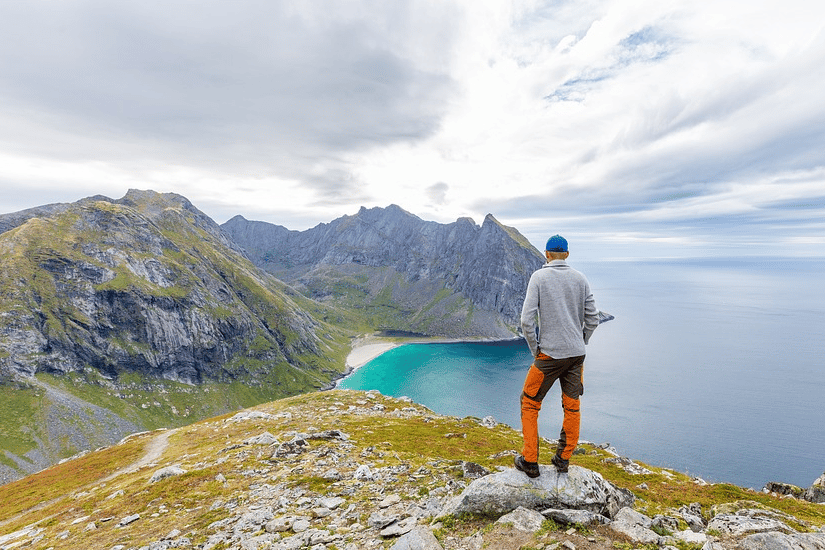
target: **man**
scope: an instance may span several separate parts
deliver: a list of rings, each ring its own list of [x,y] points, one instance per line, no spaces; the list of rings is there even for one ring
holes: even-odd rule
[[[530,477],[538,477],[540,473],[538,465],[538,416],[543,398],[556,380],[560,380],[564,417],[557,450],[551,461],[559,472],[567,472],[570,458],[578,443],[580,420],[579,399],[583,391],[582,375],[585,356],[585,346],[599,323],[598,311],[587,280],[584,275],[568,266],[566,260],[569,256],[567,240],[555,234],[547,241],[545,254],[547,263],[530,277],[521,316],[521,327],[534,360],[527,373],[521,398],[521,415],[524,445],[522,455],[515,457],[515,467]]]

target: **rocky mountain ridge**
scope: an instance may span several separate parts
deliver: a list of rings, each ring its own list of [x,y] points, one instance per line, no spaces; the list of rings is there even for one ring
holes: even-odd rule
[[[395,205],[384,208],[362,208],[357,214],[340,218],[305,231],[293,231],[270,223],[249,221],[238,215],[220,226],[247,252],[253,262],[312,298],[341,305],[361,307],[378,328],[406,331],[435,336],[465,338],[477,337],[508,338],[517,335],[522,301],[530,275],[543,264],[543,257],[516,229],[502,225],[491,215],[486,216],[480,227],[467,217],[448,224],[425,221]]]
[[[491,419],[445,417],[405,398],[393,399],[373,393],[336,390],[284,399],[175,430],[141,434],[0,489],[0,550],[25,547],[63,549],[167,550],[173,548],[209,550],[357,550],[365,548],[391,548],[397,550],[530,550],[622,550],[659,548],[677,550],[821,550],[825,545],[825,507],[791,497],[715,484],[618,456],[606,445],[583,444],[574,456],[569,474],[558,474],[553,467],[541,466],[541,477],[532,480],[511,466],[521,434]],[[540,452],[550,454],[554,442],[542,440]]]

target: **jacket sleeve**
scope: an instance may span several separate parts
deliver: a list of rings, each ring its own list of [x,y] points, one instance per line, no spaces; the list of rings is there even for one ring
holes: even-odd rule
[[[532,357],[536,357],[538,352],[537,325],[539,305],[539,298],[538,285],[536,284],[535,277],[532,275],[529,281],[521,315],[521,324],[522,332],[530,349]]]
[[[586,294],[584,314],[585,318],[583,332],[583,336],[585,344],[588,344],[590,338],[595,330],[599,326],[598,310],[596,306],[594,298],[588,284],[586,287]]]

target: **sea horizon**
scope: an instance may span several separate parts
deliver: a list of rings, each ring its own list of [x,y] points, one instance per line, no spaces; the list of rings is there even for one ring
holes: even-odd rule
[[[825,419],[818,396],[825,385],[821,359],[825,354],[825,294],[818,282],[824,259],[805,259],[794,269],[774,270],[782,262],[772,258],[711,259],[654,260],[617,264],[613,262],[580,262],[593,287],[598,307],[617,317],[598,328],[588,348],[585,370],[585,393],[582,399],[582,438],[597,444],[609,443],[626,457],[655,466],[673,469],[706,480],[760,489],[771,480],[807,487],[825,470],[825,458],[814,442],[825,440]],[[404,394],[440,414],[483,417],[488,415],[520,431],[516,401],[530,360],[526,344],[515,339],[479,342],[403,344],[386,351],[339,380],[335,387],[371,389],[399,398],[397,389],[382,390],[377,380],[356,381],[372,370],[391,371],[393,383],[406,383]],[[556,386],[545,400],[540,417],[541,436],[556,439],[560,425],[560,398]],[[437,394],[444,385],[448,394],[490,395],[482,399],[449,399],[439,405]],[[435,364],[399,369],[403,365],[417,362],[416,354]],[[491,355],[486,364],[471,365],[480,351]],[[786,355],[783,346],[764,346],[769,342],[784,342],[794,353]],[[467,367],[473,370],[467,378],[456,372]],[[491,349],[512,344],[512,352]],[[500,401],[505,408],[493,414]],[[380,378],[380,372],[366,378]]]

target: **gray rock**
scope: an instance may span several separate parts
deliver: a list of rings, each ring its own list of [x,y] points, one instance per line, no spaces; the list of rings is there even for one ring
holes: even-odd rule
[[[776,531],[784,533],[790,533],[795,532],[787,524],[773,517],[767,517],[762,510],[741,510],[735,514],[720,514],[711,519],[707,527],[708,530],[715,530],[727,535],[738,537],[750,534]]]
[[[348,441],[350,437],[345,433],[339,430],[327,430],[321,432],[313,433],[308,436],[307,435],[307,439],[318,440],[333,440]]]
[[[130,524],[140,519],[140,514],[133,514],[122,518],[118,524],[119,528]]]
[[[673,532],[672,538],[678,541],[682,541],[692,545],[704,545],[708,540],[706,533],[698,533],[688,529],[686,530]]]
[[[498,423],[493,416],[485,416],[479,423],[483,426],[489,428],[495,428],[498,424]]]
[[[384,515],[377,512],[373,512],[369,517],[367,523],[369,526],[380,530],[398,520],[398,517],[394,515]]]
[[[805,491],[802,498],[811,502],[818,503],[825,503],[825,472],[812,484],[812,486]]]
[[[556,509],[547,509],[540,512],[546,517],[556,522],[569,525],[578,524],[590,526],[604,525],[610,523],[610,519],[600,514],[586,510]]]
[[[401,497],[396,494],[392,494],[385,497],[378,505],[381,509],[387,508],[401,502]]]
[[[508,524],[512,524],[515,529],[526,532],[535,532],[540,529],[545,519],[544,515],[534,510],[530,510],[523,507],[518,507],[513,511],[500,517],[495,523]]]
[[[244,443],[248,445],[267,445],[278,444],[279,442],[275,436],[268,432],[265,432],[261,434],[244,440]]]
[[[509,469],[474,480],[462,493],[448,502],[440,515],[457,515],[464,512],[500,516],[521,506],[536,510],[551,508],[567,508],[587,510],[611,517],[623,507],[631,506],[636,499],[629,491],[617,488],[597,473],[577,466],[571,466],[568,474],[559,474],[554,467],[540,466],[541,475],[537,478],[530,478],[515,469]]]
[[[464,461],[462,464],[463,477],[471,479],[477,479],[484,476],[488,475],[492,472],[478,464],[471,462]]]
[[[273,454],[272,458],[280,458],[299,455],[308,450],[309,445],[306,440],[296,435],[292,440],[280,444]]]
[[[359,465],[355,472],[353,476],[355,480],[369,481],[374,479],[374,475],[368,465]]]
[[[608,526],[612,531],[625,537],[634,543],[639,544],[649,544],[662,545],[663,538],[651,530],[638,525],[625,522],[613,521]]]
[[[797,486],[791,484],[778,482],[769,482],[764,486],[764,491],[770,493],[775,493],[779,495],[789,495],[797,498],[801,498],[805,491],[805,490]]]
[[[297,518],[293,523],[292,528],[293,532],[298,533],[305,532],[310,526],[310,521],[304,518]]]
[[[170,466],[161,469],[155,472],[151,477],[149,481],[150,483],[154,483],[170,477],[178,476],[187,472],[178,466]]]
[[[252,410],[250,411],[242,411],[234,415],[230,418],[225,421],[230,422],[238,422],[258,419],[269,420],[275,418],[270,414],[259,411]]]
[[[430,529],[422,526],[418,526],[402,536],[397,540],[390,550],[443,550],[443,548],[435,537]]]
[[[628,507],[624,507],[614,515],[614,520],[609,524],[609,528],[613,531],[626,537],[633,542],[639,544],[652,544],[661,545],[665,539],[650,529],[653,522],[651,518]]]
[[[617,512],[613,517],[614,521],[623,521],[632,524],[639,525],[648,529],[653,526],[653,519],[629,507],[624,507]]]
[[[391,537],[403,535],[411,531],[417,524],[417,519],[414,517],[408,517],[392,523],[380,531],[381,537]]]
[[[327,508],[331,510],[336,509],[347,501],[341,497],[324,497],[326,498],[321,498],[318,502],[319,505]]]
[[[266,532],[271,533],[285,532],[291,530],[295,518],[285,516],[273,519],[265,524],[265,528]]]
[[[825,550],[825,533],[794,533],[786,534],[775,532],[768,532],[749,535],[741,540],[737,546],[737,550]]]
[[[704,531],[706,524],[702,516],[701,506],[697,503],[691,503],[690,506],[681,506],[677,512],[688,525],[692,531],[697,532]]]
[[[674,532],[678,531],[679,527],[678,519],[673,517],[661,515],[657,515],[653,517],[652,526],[657,528],[664,529],[669,531]]]

